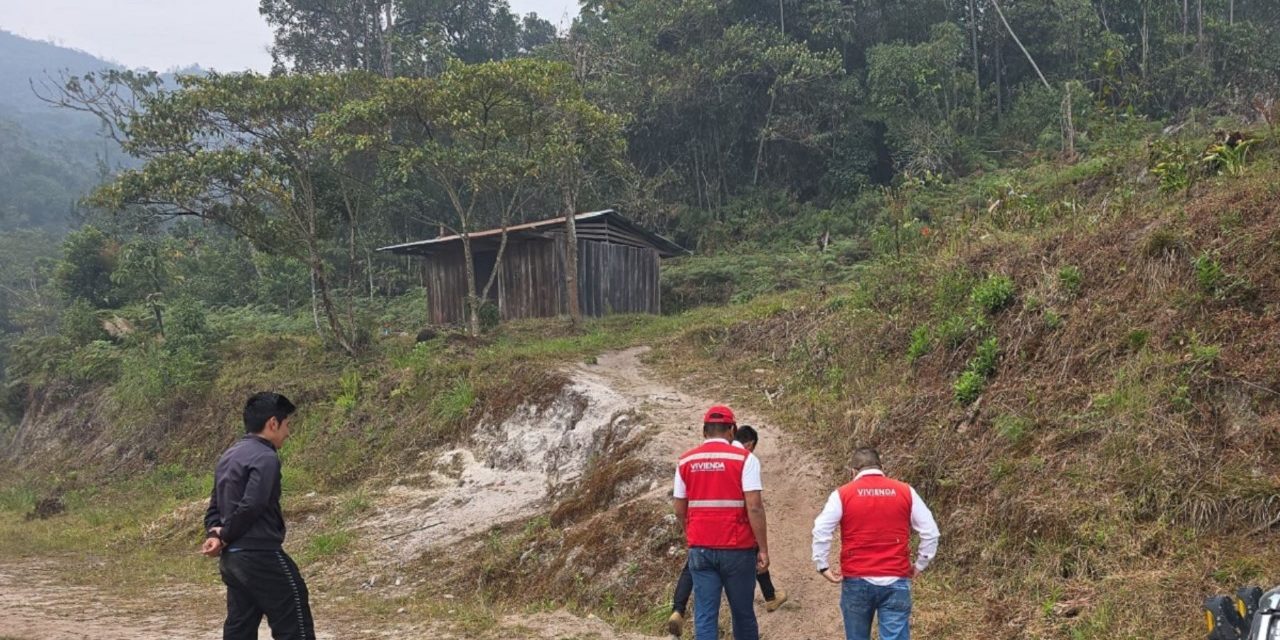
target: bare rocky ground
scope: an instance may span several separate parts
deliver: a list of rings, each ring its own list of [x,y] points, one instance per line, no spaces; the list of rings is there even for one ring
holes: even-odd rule
[[[526,518],[547,508],[547,498],[582,474],[590,454],[612,435],[625,438],[644,433],[645,441],[639,452],[651,471],[625,493],[626,499],[666,499],[676,455],[700,442],[700,417],[705,408],[722,400],[689,394],[665,381],[641,362],[645,347],[602,355],[596,363],[579,365],[569,371],[572,382],[555,402],[540,409],[526,407],[502,424],[481,425],[468,447],[444,453],[422,466],[438,469],[420,477],[400,478],[372,494],[373,510],[361,525],[362,543],[390,559],[382,575],[395,575],[395,565],[455,543],[498,524]],[[190,593],[123,599],[94,589],[60,584],[49,561],[0,565],[0,638],[21,638],[25,640],[219,638],[221,596],[216,588],[192,588]],[[839,591],[816,574],[809,559],[810,528],[829,490],[820,465],[781,429],[747,413],[739,421],[756,426],[762,436],[757,454],[762,458],[774,581],[790,598],[778,612],[768,613],[758,606],[762,638],[800,640],[841,637],[842,630],[837,606]],[[646,637],[617,631],[601,620],[560,611],[533,615],[506,615],[478,638],[587,638],[629,640]],[[477,638],[447,625],[395,616],[390,619],[326,619],[324,597],[315,598],[320,638]],[[260,637],[269,638],[265,623]]]

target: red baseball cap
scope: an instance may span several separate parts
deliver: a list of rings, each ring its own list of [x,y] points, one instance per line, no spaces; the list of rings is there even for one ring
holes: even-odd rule
[[[736,420],[733,412],[729,407],[721,405],[716,405],[709,408],[705,414],[703,420],[704,423],[715,423],[736,425]]]

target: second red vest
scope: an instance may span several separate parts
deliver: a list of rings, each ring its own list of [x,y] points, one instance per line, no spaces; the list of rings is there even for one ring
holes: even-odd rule
[[[757,545],[748,519],[742,482],[742,474],[749,452],[722,441],[713,441],[686,452],[679,458],[678,471],[686,487],[688,510],[686,525],[686,538],[689,546],[719,549],[754,549]]]
[[[911,567],[909,556],[910,522],[912,506],[912,494],[909,485],[880,475],[868,474],[839,488],[839,495],[842,503],[841,536],[841,572],[844,577],[911,577]]]

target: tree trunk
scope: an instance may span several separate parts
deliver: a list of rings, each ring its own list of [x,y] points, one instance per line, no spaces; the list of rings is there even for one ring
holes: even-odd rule
[[[469,332],[474,336],[480,336],[480,327],[478,311],[479,303],[477,292],[475,268],[469,232],[462,232],[461,236],[464,252],[464,267],[467,289],[467,307]]]
[[[339,318],[333,301],[324,271],[324,266],[318,252],[309,247],[309,262],[315,285],[315,291],[319,298],[320,308],[326,319],[334,339],[342,349],[350,355],[356,355],[356,346],[348,335]]]
[[[1065,96],[1063,104],[1064,116],[1064,125],[1063,130],[1065,159],[1070,162],[1076,158],[1074,141],[1075,133],[1073,118],[1073,112],[1071,82],[1065,84]]]
[[[319,245],[318,211],[315,199],[314,185],[309,179],[303,178],[297,181],[298,196],[301,200],[291,198],[286,200],[289,204],[289,210],[303,235],[303,240],[306,250],[306,258],[311,274],[313,305],[313,315],[319,332],[319,314],[323,313],[335,341],[350,355],[356,355],[356,346],[337,314],[336,307],[330,294],[330,287],[325,274],[324,257]],[[316,310],[317,302],[319,306],[319,313]]]
[[[975,134],[981,125],[981,108],[982,104],[980,73],[977,24],[976,19],[975,0],[969,0],[968,7],[968,14],[970,23],[973,66],[975,85],[974,110],[974,128]]]
[[[161,307],[158,300],[161,295],[158,291],[146,295],[145,301],[151,309],[156,320],[159,335],[163,338],[167,338],[163,322],[163,315]]]
[[[1140,72],[1144,87],[1146,82],[1148,70],[1149,40],[1148,7],[1146,0],[1142,4],[1142,20],[1140,30],[1141,52]]]
[[[753,171],[752,186],[757,186],[763,158],[763,151],[773,110],[776,102],[776,79],[775,85],[770,92],[770,101],[768,109],[766,113],[765,121],[760,131],[755,161]]]
[[[356,239],[356,215],[347,195],[344,190],[343,199],[347,201],[349,222],[348,245],[348,262],[349,260],[347,279],[347,309],[348,322],[353,331],[356,327],[356,322],[354,314],[354,301],[357,289],[355,282],[357,277],[358,257]]]
[[[384,5],[385,13],[385,26],[382,37],[382,64],[384,77],[389,78],[394,78],[394,65],[393,61],[392,40],[394,33],[393,8],[393,2],[388,2]]]
[[[481,292],[480,297],[483,300],[488,300],[490,292],[500,273],[506,246],[509,238],[507,231],[508,220],[504,219],[501,231],[501,238],[499,248],[496,255],[493,268]],[[501,303],[501,296],[499,301]]]
[[[562,203],[565,211],[566,229],[566,281],[568,308],[571,321],[573,327],[579,327],[582,322],[582,314],[579,290],[578,273],[578,249],[576,231],[576,205],[572,185],[566,184],[562,189]]]
[[[1204,25],[1203,0],[1197,0],[1197,48],[1202,52],[1202,56],[1205,52],[1204,39]]]
[[[1036,72],[1041,81],[1046,88],[1051,89],[1051,86],[1030,54],[1012,29],[1009,23],[1005,17],[997,1],[998,0],[990,0],[1005,27],[1015,42]]]
[[[314,325],[318,335],[323,337],[323,329],[320,321],[318,300],[316,278],[314,270],[311,269],[309,264],[311,304]]]
[[[995,49],[995,69],[996,91],[996,113],[997,121],[1002,120],[1003,110],[1003,70],[1003,50],[1001,43],[997,42]]]
[[[1182,15],[1182,34],[1183,38],[1181,46],[1182,47],[1182,51],[1185,55],[1186,40],[1188,33],[1189,11],[1189,7],[1188,0],[1183,0]]]
[[[369,294],[370,301],[375,300],[375,284],[372,253],[366,243],[365,251],[366,257],[366,274],[368,278]]]

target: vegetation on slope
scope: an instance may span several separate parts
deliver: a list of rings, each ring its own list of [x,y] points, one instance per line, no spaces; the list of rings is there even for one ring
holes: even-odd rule
[[[59,444],[35,480],[6,479],[1,520],[7,538],[27,541],[21,552],[73,551],[100,537],[125,550],[141,542],[162,558],[186,552],[193,538],[186,522],[163,515],[204,495],[208,464],[237,430],[229,402],[264,384],[297,397],[305,409],[298,438],[286,448],[290,508],[321,515],[302,532],[303,558],[335,585],[351,579],[334,567],[334,551],[360,544],[348,530],[361,511],[361,482],[403,474],[424,450],[458,441],[482,413],[497,414],[558,388],[555,366],[628,344],[655,343],[657,366],[705,380],[731,398],[806,436],[830,462],[832,487],[852,446],[869,443],[881,447],[892,471],[921,489],[946,529],[944,556],[919,596],[947,616],[921,616],[922,633],[947,637],[1149,637],[1162,632],[1191,637],[1202,595],[1280,576],[1268,543],[1277,491],[1273,451],[1280,397],[1280,289],[1280,240],[1274,179],[1280,157],[1266,132],[1258,132],[1250,158],[1233,173],[1214,160],[1213,138],[1189,131],[1180,138],[1192,176],[1172,189],[1160,176],[1162,136],[1133,136],[1076,164],[1035,164],[958,181],[921,184],[894,196],[929,219],[900,223],[898,243],[872,243],[872,259],[847,266],[816,247],[792,254],[790,263],[815,269],[775,277],[802,283],[794,292],[748,291],[731,304],[655,318],[609,317],[576,333],[555,320],[507,325],[479,340],[447,335],[419,342],[399,332],[415,327],[417,301],[382,311],[390,334],[358,362],[336,354],[307,333],[307,318],[241,310],[206,311],[203,321],[176,322],[163,342],[150,329],[81,343],[69,360],[27,372],[27,422],[6,432],[12,452],[37,428]],[[421,566],[432,587],[478,586],[483,599],[543,607],[550,600],[646,625],[664,600],[670,566],[644,549],[678,538],[661,511],[608,510],[607,498],[552,526],[553,515],[489,534],[481,554]],[[671,279],[694,299],[725,288],[725,266],[752,259],[745,255],[700,258],[676,267]],[[577,547],[594,549],[603,564],[587,572],[563,571],[564,552]],[[41,498],[60,494],[66,511],[50,520],[23,521]],[[1157,592],[1174,615],[1142,616]],[[606,486],[626,479],[608,475],[583,481]],[[167,544],[147,536],[158,519]],[[150,385],[134,376],[173,375]]]

